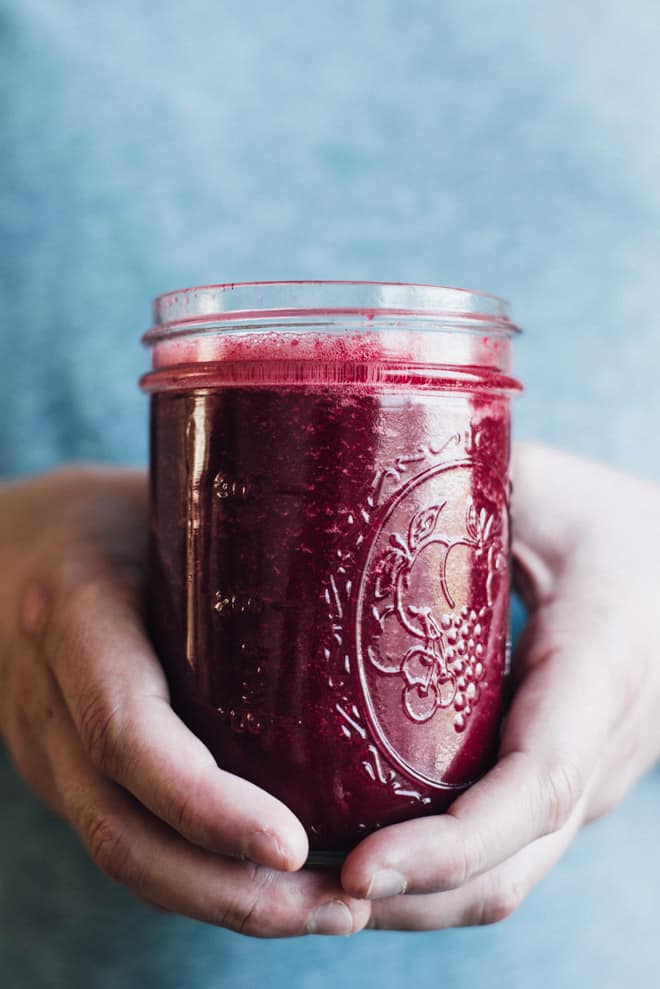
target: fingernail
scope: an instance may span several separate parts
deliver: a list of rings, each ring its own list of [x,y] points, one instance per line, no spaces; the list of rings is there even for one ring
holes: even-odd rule
[[[267,831],[260,830],[254,832],[248,836],[245,848],[245,857],[256,863],[271,866],[279,866],[288,859],[278,838],[273,834]]]
[[[395,870],[389,869],[385,869],[374,872],[366,894],[367,899],[377,899],[390,897],[405,893],[407,888],[407,881],[403,874]]]
[[[307,934],[330,935],[346,935],[351,933],[353,929],[353,920],[351,912],[347,905],[342,900],[333,900],[316,907],[309,915],[306,926]]]

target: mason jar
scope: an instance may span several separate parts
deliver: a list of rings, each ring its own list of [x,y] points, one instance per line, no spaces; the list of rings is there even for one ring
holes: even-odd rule
[[[221,767],[268,790],[292,809],[308,831],[312,862],[333,861],[378,827],[444,811],[494,760],[501,719],[507,655],[510,535],[509,522],[510,398],[521,386],[511,375],[512,341],[517,331],[504,302],[493,295],[441,286],[354,282],[281,282],[204,286],[166,294],[154,303],[154,324],[144,338],[151,350],[152,369],[140,382],[151,397],[151,527],[150,626],[157,651],[168,676],[174,708],[211,751]]]

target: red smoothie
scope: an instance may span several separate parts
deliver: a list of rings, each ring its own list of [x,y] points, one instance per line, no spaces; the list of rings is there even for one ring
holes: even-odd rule
[[[225,769],[249,779],[283,800],[304,822],[313,854],[343,853],[366,834],[383,825],[442,810],[493,761],[501,717],[508,620],[508,506],[509,398],[515,384],[498,365],[496,333],[471,340],[471,364],[422,360],[431,347],[427,333],[341,329],[338,330],[213,332],[162,340],[154,348],[154,371],[143,380],[151,394],[151,624],[155,643],[171,684],[174,706]]]

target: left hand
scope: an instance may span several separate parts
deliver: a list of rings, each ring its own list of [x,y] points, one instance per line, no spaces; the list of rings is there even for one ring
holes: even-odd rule
[[[147,521],[147,476],[127,470],[77,465],[0,487],[0,733],[20,774],[43,801],[69,821],[102,871],[131,890],[137,897],[160,908],[259,937],[299,936],[305,933],[346,934],[361,928],[370,916],[369,903],[348,897],[330,870],[301,870],[309,848],[302,824],[280,801],[251,783],[219,768],[208,750],[179,719],[170,706],[166,678],[148,639],[143,611]],[[39,874],[28,881],[38,895]]]
[[[388,827],[369,836],[348,856],[340,876],[346,893],[372,900],[371,927],[418,930],[490,923],[506,918],[561,857],[583,825],[613,809],[660,755],[660,630],[655,620],[660,586],[660,488],[590,461],[532,444],[518,446],[514,462],[514,567],[530,616],[514,658],[515,696],[505,722],[497,764],[484,778],[457,799],[446,814]]]

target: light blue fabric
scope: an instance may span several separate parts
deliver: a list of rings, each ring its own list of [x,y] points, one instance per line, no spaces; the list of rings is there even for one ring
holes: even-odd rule
[[[529,389],[518,409],[518,432],[541,436],[659,476],[658,456],[645,446],[660,412],[656,373],[660,358],[656,289],[660,252],[659,125],[654,101],[660,16],[655,0],[605,1],[594,11],[565,0],[549,5],[506,0],[309,2],[125,0],[85,4],[72,0],[0,0],[0,92],[3,126],[0,201],[3,403],[0,470],[29,471],[74,455],[137,462],[145,460],[144,404],[133,385],[146,360],[136,340],[149,321],[148,302],[159,291],[207,281],[294,277],[358,277],[442,282],[492,290],[513,299],[515,315],[529,332],[519,348],[518,367]]]
[[[3,144],[0,159],[0,367],[3,373],[0,472],[11,477],[71,459],[146,462],[146,404],[134,384],[147,359],[137,340],[148,324],[150,297],[163,290],[217,280],[344,277],[442,282],[492,290],[513,299],[514,314],[527,330],[516,362],[528,392],[517,408],[517,432],[565,445],[660,478],[660,458],[652,440],[660,412],[657,271],[660,264],[657,88],[660,12],[655,0],[590,5],[521,3],[516,0],[369,0],[333,3],[118,0],[105,4],[63,0],[0,0],[0,92]],[[338,984],[497,987],[656,984],[659,969],[654,948],[660,873],[653,825],[660,802],[660,779],[651,775],[615,816],[584,832],[566,859],[513,919],[493,929],[423,935],[361,935],[351,940],[260,943],[145,910],[95,872],[68,831],[32,800],[3,764],[0,858],[0,982],[9,989],[255,986],[326,987]]]

